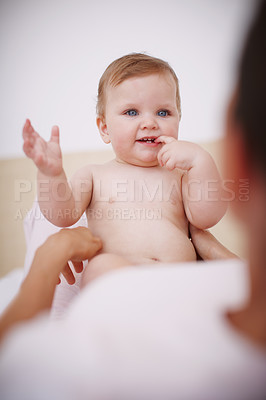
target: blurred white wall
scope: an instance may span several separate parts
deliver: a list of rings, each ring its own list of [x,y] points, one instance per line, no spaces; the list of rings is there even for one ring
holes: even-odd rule
[[[241,46],[254,5],[253,0],[136,0],[132,1],[114,0],[0,0],[0,94],[1,98],[0,117],[0,130],[1,136],[0,157],[23,156],[21,132],[26,117],[30,118],[37,131],[48,140],[52,124],[58,124],[61,130],[61,143],[63,152],[100,149],[105,146],[99,137],[95,121],[95,109],[98,81],[106,66],[116,58],[131,52],[146,52],[151,55],[167,60],[175,70],[180,80],[183,116],[180,128],[180,138],[193,141],[213,140],[222,137],[225,106],[235,79],[235,71]]]

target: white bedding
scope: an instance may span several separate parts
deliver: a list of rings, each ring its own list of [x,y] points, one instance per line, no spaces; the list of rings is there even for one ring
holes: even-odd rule
[[[165,399],[182,398],[197,400],[210,398],[218,400],[260,400],[266,397],[266,354],[260,352],[227,324],[222,314],[229,306],[234,309],[245,302],[248,291],[245,265],[236,259],[218,262],[162,265],[153,268],[141,267],[112,272],[93,282],[78,297],[79,279],[76,285],[70,286],[64,281],[57,288],[51,316],[56,317],[66,316],[60,321],[54,321],[45,313],[31,322],[14,329],[7,338],[0,350],[0,398],[4,400],[41,400],[50,398],[60,400],[115,399]],[[36,201],[25,222],[25,231],[28,248],[25,261],[25,267],[12,272],[0,280],[0,313],[15,294],[24,276],[28,270],[37,247],[51,234],[60,229],[55,227],[41,217]],[[77,225],[87,225],[84,217]]]
[[[5,308],[16,294],[19,289],[21,283],[23,278],[23,268],[19,268],[21,269],[16,269],[12,271],[1,279],[0,280],[0,313],[2,313]]]
[[[191,400],[261,400],[266,398],[266,354],[260,351],[230,326],[224,317],[224,310],[237,307],[245,302],[247,294],[247,276],[245,266],[237,260],[218,262],[167,265],[162,265],[153,268],[133,267],[110,273],[96,280],[83,291],[70,306],[65,318],[61,322],[48,320],[46,314],[27,324],[18,328],[10,334],[1,350],[0,363],[0,397],[4,400],[41,400],[45,399],[70,400],[107,400],[115,399],[172,400],[177,398]]]
[[[35,200],[32,208],[28,213],[24,221],[24,230],[27,248],[25,259],[24,267],[12,271],[1,279],[0,280],[0,314],[16,294],[24,277],[28,272],[30,267],[36,250],[47,238],[47,237],[60,230],[61,228],[55,226],[45,219],[42,215],[37,201]],[[61,279],[62,283],[57,287],[51,313],[51,317],[55,319],[61,318],[66,310],[69,304],[79,291],[81,275],[73,272],[76,278],[76,284],[71,286],[67,284],[63,277]],[[87,222],[85,213],[78,222],[71,227],[82,226],[87,226]]]

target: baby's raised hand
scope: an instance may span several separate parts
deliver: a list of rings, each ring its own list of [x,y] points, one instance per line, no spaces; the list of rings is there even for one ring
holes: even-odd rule
[[[48,176],[54,176],[59,175],[62,171],[62,156],[60,147],[59,142],[59,129],[56,125],[52,128],[50,140],[47,142],[34,130],[29,119],[27,119],[23,128],[23,137],[24,141],[23,148],[24,152],[27,156],[33,160],[39,171]]]
[[[193,165],[194,160],[197,153],[195,146],[197,146],[192,143],[183,141],[179,141],[173,137],[165,136],[159,136],[155,141],[162,144],[162,148],[159,150],[157,158],[160,166],[165,167],[170,171],[176,168],[185,170],[189,170]]]

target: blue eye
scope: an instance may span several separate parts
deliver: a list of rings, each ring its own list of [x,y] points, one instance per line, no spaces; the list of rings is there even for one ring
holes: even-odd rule
[[[157,112],[158,116],[163,117],[165,117],[169,115],[169,112],[166,110],[161,110]]]
[[[137,115],[137,111],[132,109],[133,110],[131,110],[126,111],[125,115],[126,114],[130,116],[136,116]]]

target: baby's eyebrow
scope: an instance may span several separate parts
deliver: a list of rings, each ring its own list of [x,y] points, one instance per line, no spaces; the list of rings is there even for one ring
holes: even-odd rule
[[[160,109],[164,108],[168,109],[172,109],[176,106],[170,103],[159,103],[154,105],[154,109]],[[142,105],[137,103],[124,103],[120,105],[124,108],[135,108],[142,107]]]
[[[136,108],[139,106],[135,103],[123,103],[121,106],[124,108]]]
[[[157,108],[164,108],[172,109],[176,106],[171,103],[160,103]]]

